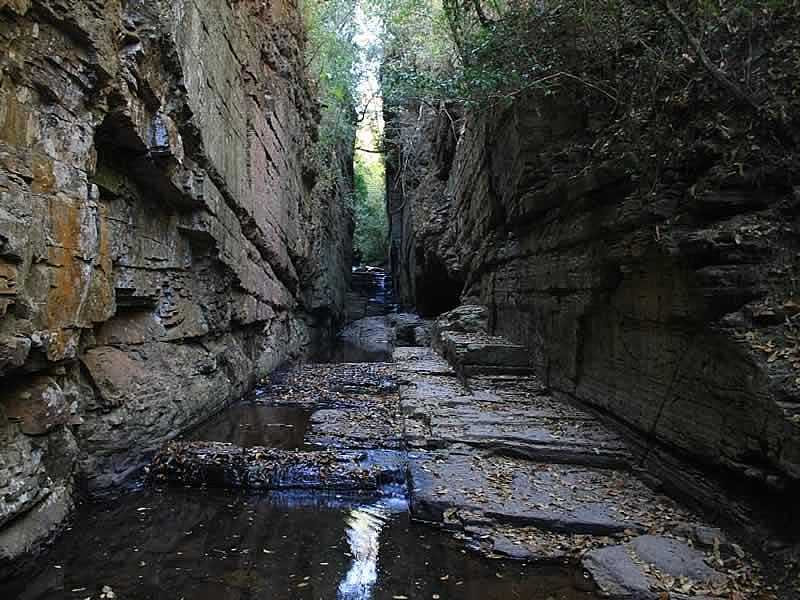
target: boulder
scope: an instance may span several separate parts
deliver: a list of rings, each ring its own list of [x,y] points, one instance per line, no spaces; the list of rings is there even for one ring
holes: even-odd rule
[[[513,343],[502,337],[473,332],[466,333],[453,331],[444,331],[439,334],[438,349],[453,367],[463,375],[490,374],[524,374],[533,372],[530,362],[530,353],[524,346]]]
[[[463,305],[441,315],[435,320],[432,330],[432,336],[434,347],[438,348],[441,338],[442,333],[447,332],[480,333],[488,333],[488,310],[485,306],[477,305]]]
[[[705,589],[724,588],[728,576],[708,566],[704,553],[676,539],[652,535],[644,535],[635,538],[627,544],[610,546],[590,551],[582,558],[582,565],[594,580],[599,590],[604,596],[620,600],[660,600],[666,594],[676,598],[701,595]]]

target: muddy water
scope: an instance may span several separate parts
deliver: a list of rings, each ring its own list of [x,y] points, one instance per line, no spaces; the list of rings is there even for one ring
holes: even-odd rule
[[[590,597],[573,589],[569,575],[557,569],[538,569],[518,564],[486,560],[465,552],[445,532],[410,522],[403,498],[362,498],[296,493],[245,495],[218,490],[171,489],[138,491],[104,507],[85,506],[79,512],[70,531],[61,538],[38,573],[1,592],[0,598],[35,600],[100,598],[105,585],[120,599],[141,600],[180,599],[204,600],[285,599],[386,600],[402,597],[413,599],[508,600],[574,600]]]

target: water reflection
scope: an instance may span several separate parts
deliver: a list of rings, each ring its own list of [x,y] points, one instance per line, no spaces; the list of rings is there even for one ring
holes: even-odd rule
[[[311,411],[302,408],[266,405],[262,403],[250,401],[242,401],[228,407],[188,433],[184,438],[193,441],[210,441],[229,442],[243,447],[260,446],[285,449],[299,449],[303,447],[305,434],[308,428]]]
[[[186,490],[171,488],[162,492],[150,490],[129,494],[106,506],[87,505],[79,510],[72,528],[39,563],[40,570],[0,587],[0,598],[22,600],[80,600],[99,597],[105,585],[121,600],[261,600],[390,600],[398,596],[425,600],[436,594],[443,600],[572,600],[588,598],[572,588],[570,575],[559,569],[544,570],[486,560],[462,552],[462,545],[444,533],[409,521],[403,498],[372,499],[336,494],[289,493],[248,495],[220,490]]]
[[[319,349],[314,353],[312,358],[315,362],[326,363],[363,363],[390,362],[392,358],[391,347],[387,344],[385,349],[376,350],[372,350],[345,340],[337,339],[333,345]]]
[[[384,526],[393,515],[407,511],[407,503],[400,498],[385,500],[372,506],[360,507],[350,510],[347,520],[347,529],[346,534],[353,559],[352,563],[345,577],[339,585],[337,600],[369,600],[373,597],[372,592],[378,578],[378,562],[380,546],[380,537]]]
[[[370,508],[360,508],[351,510],[347,520],[348,528],[346,534],[353,556],[353,562],[343,581],[339,584],[337,598],[341,600],[369,600],[372,596],[372,590],[377,580],[377,565],[380,533],[383,523],[382,514],[373,514]]]

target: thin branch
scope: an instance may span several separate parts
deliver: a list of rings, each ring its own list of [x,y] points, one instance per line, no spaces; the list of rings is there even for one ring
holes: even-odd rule
[[[736,99],[743,103],[748,105],[757,111],[761,111],[761,106],[754,98],[726,76],[711,60],[705,52],[698,38],[694,36],[688,25],[677,11],[669,0],[660,0],[661,5],[668,15],[678,26],[682,31],[688,42],[698,57],[705,68],[718,83],[724,88],[731,92]]]
[[[473,0],[473,5],[480,23],[485,28],[490,26],[492,21],[487,17],[485,13],[481,4],[481,0]]]
[[[562,71],[545,76],[530,82],[522,87],[505,94],[491,96],[497,99],[482,110],[489,110],[495,107],[503,101],[513,98],[534,87],[552,80],[564,77],[572,79],[590,88],[599,92],[618,104],[619,99],[607,91],[575,75]]]
[[[356,124],[361,123],[366,119],[370,107],[373,102],[380,96],[380,90],[375,90],[365,104],[359,114],[356,120]]]
[[[560,72],[559,75],[572,79],[583,84],[584,85],[601,93],[616,103],[619,102],[618,98],[613,95],[607,91],[594,84],[567,72]]]

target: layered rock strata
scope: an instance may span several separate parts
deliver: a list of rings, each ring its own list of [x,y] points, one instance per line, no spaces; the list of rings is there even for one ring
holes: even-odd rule
[[[447,310],[459,301],[487,307],[488,332],[527,348],[527,359],[550,389],[581,400],[614,418],[640,439],[647,460],[662,456],[681,488],[714,503],[701,475],[684,478],[686,470],[667,457],[679,457],[747,492],[785,494],[800,483],[800,357],[796,340],[800,302],[794,282],[798,272],[798,204],[797,167],[788,153],[781,162],[726,171],[726,159],[737,144],[699,126],[721,117],[703,112],[690,126],[676,118],[671,155],[661,162],[654,182],[631,133],[617,123],[608,123],[603,103],[592,104],[572,88],[552,94],[523,94],[507,105],[451,121],[444,107],[413,107],[387,114],[397,135],[389,155],[388,199],[393,231],[392,259],[400,299],[424,312]]]
[[[347,190],[314,190],[315,173],[303,156],[314,140],[317,109],[305,82],[301,13],[294,2],[71,2],[43,1],[0,2],[0,381],[0,562],[33,550],[69,513],[77,479],[93,491],[116,485],[141,464],[142,456],[234,399],[292,353],[300,352],[314,335],[329,330],[341,314],[350,262],[352,219],[340,196]],[[340,168],[349,173],[347,152],[342,152]]]

